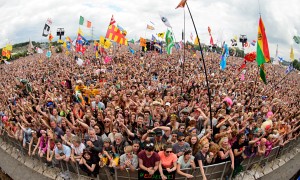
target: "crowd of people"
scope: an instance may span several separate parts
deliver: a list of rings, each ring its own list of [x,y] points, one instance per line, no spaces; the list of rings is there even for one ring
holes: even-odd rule
[[[206,179],[203,166],[229,161],[236,174],[241,168],[240,163],[246,158],[257,156],[267,156],[273,147],[282,146],[299,136],[300,100],[299,75],[292,71],[281,83],[277,84],[285,74],[285,69],[278,65],[266,64],[268,86],[259,79],[256,62],[246,64],[246,69],[238,70],[244,59],[230,56],[227,60],[227,68],[223,71],[219,68],[220,54],[204,52],[211,95],[211,115],[210,113],[208,93],[202,62],[188,51],[182,65],[181,52],[173,51],[173,55],[161,54],[153,51],[133,54],[121,48],[117,50],[112,61],[106,64],[95,58],[93,50],[89,48],[85,55],[76,55],[85,60],[83,67],[77,64],[75,54],[55,53],[49,58],[36,54],[17,60],[8,65],[4,64],[0,65],[0,107],[1,129],[28,147],[28,156],[36,155],[46,158],[49,164],[61,161],[79,164],[81,170],[92,176],[96,176],[101,168],[118,168],[122,170],[128,169],[134,171],[139,168],[141,178],[174,179],[177,173],[192,179],[192,174],[185,173],[182,169],[199,167],[202,177]]]

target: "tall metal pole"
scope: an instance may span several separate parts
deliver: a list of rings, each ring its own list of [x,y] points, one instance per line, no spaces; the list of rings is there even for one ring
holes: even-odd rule
[[[200,43],[200,39],[198,35],[198,34],[193,18],[187,2],[186,1],[186,5],[188,9],[189,13],[191,17],[192,22],[196,33],[197,39],[198,37],[198,42],[201,54],[203,64],[204,68],[206,83],[208,92],[207,92],[209,100],[209,104],[210,118],[211,128],[213,131],[212,116],[211,99],[210,85],[208,80],[206,67],[204,58],[203,53],[203,51]],[[213,139],[213,134],[212,132],[212,138],[210,139]]]
[[[183,54],[182,69],[182,75],[181,90],[181,95],[183,92],[183,87],[184,77],[185,67],[184,69],[185,65],[185,23],[186,25],[185,20],[185,7],[184,9],[184,24],[183,37],[182,37],[184,42],[183,49],[184,49]]]

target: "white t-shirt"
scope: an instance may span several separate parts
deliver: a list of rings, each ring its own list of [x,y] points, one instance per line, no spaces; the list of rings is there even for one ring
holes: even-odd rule
[[[84,149],[86,148],[84,144],[82,143],[77,147],[75,147],[72,143],[71,148],[74,149],[74,153],[75,155],[79,155],[82,154]]]
[[[190,156],[192,157],[187,161],[187,163],[184,162],[184,155],[183,155],[179,157],[177,161],[178,164],[180,164],[181,169],[189,168],[192,166],[190,164],[191,160],[194,160],[194,156]]]

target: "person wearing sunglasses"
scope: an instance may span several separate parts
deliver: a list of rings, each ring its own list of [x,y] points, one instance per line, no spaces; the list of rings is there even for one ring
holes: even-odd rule
[[[154,144],[152,143],[148,143],[145,145],[145,149],[140,152],[139,151],[138,158],[140,171],[139,169],[139,179],[143,179],[147,177],[144,176],[150,177],[158,170],[159,163],[160,161],[160,155],[159,157],[158,153],[154,152]],[[143,176],[141,177],[140,178],[141,173]]]
[[[178,156],[176,157],[181,157],[179,156],[183,155],[183,153],[185,150],[190,148],[190,144],[186,142],[185,141],[185,137],[183,133],[179,132],[178,131],[177,138],[178,142],[174,144],[172,150],[173,148],[173,152]]]
[[[175,177],[177,158],[176,154],[173,153],[172,148],[172,144],[165,144],[163,149],[165,150],[159,152],[158,154],[160,157],[159,170],[161,177],[163,180],[170,179],[175,179]]]

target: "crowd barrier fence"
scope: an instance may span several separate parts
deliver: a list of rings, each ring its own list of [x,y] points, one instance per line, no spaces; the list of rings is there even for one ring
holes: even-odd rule
[[[241,164],[243,166],[243,170],[249,170],[255,164],[262,165],[268,163],[274,163],[275,158],[279,158],[288,153],[296,146],[299,144],[299,138],[287,143],[285,146],[281,147],[278,146],[273,148],[268,156],[257,156],[250,158],[244,160]],[[116,168],[112,169],[110,168],[104,167],[100,169],[98,176],[97,174],[97,179],[118,180],[137,180],[139,176],[139,170],[131,171],[129,169],[123,170]],[[204,166],[204,169],[207,179],[231,179],[232,174],[231,165],[231,161],[206,166]],[[79,167],[78,163],[60,161],[60,162],[51,161],[50,166],[60,168],[58,169],[62,172],[68,171],[78,175],[77,177],[91,178],[83,171]],[[25,160],[25,156],[29,157],[28,154],[28,144],[23,148],[22,142],[15,139],[16,138],[11,137],[4,131],[0,137],[3,141],[16,148],[20,155]],[[46,159],[46,157],[40,157],[36,154],[30,157],[33,161],[36,166],[42,165],[43,170],[46,170],[49,163]],[[181,171],[191,174],[195,177],[189,179],[190,180],[197,180],[202,179],[202,175],[199,168],[194,169],[184,169]],[[176,174],[174,179],[183,180],[188,180],[186,177],[178,174]]]

